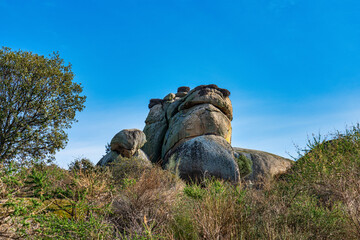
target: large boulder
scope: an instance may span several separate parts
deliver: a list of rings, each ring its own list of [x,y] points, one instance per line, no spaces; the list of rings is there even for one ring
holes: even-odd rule
[[[115,135],[112,139],[110,144],[111,150],[106,155],[101,158],[97,164],[99,166],[105,166],[119,159],[124,158],[136,158],[147,164],[151,164],[149,159],[145,153],[140,149],[146,142],[146,137],[144,133],[140,130],[136,129],[124,129]]]
[[[252,182],[262,181],[266,181],[272,179],[276,175],[286,172],[290,168],[294,161],[274,154],[257,150],[248,149],[233,147],[234,151],[236,152],[235,157],[238,153],[248,158],[252,163],[252,172],[244,179]]]
[[[128,158],[132,157],[146,142],[146,136],[141,130],[135,129],[124,129],[118,133],[114,136],[110,143],[111,150],[117,152],[121,155]]]
[[[205,177],[213,177],[231,181],[232,182],[238,182],[240,178],[238,167],[234,157],[234,153],[230,144],[222,137],[214,135],[205,135],[196,137],[184,142],[175,149],[174,148],[165,160],[164,165],[165,168],[178,173],[181,178],[187,181],[197,181],[201,180]]]
[[[217,108],[210,104],[200,104],[202,105],[197,105],[189,109],[182,110],[172,117],[169,121],[169,127],[166,133],[163,144],[162,149],[162,157],[165,157],[165,154],[181,140],[188,139],[198,136],[210,134],[220,136],[226,139],[230,142],[231,136],[231,123],[229,119]]]

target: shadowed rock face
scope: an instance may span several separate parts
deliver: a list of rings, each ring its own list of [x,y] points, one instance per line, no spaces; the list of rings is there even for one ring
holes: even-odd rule
[[[231,134],[232,106],[229,98],[230,92],[215,85],[201,85],[191,90],[187,87],[180,87],[176,94],[169,94],[162,99],[151,100],[149,105],[150,111],[145,123],[144,133],[145,133],[148,141],[142,148],[153,163],[161,163],[164,167],[169,165],[169,159],[177,164],[181,176],[185,179],[187,174],[190,178],[202,178],[205,171],[209,175],[226,179],[237,180],[239,176],[237,169],[233,165],[229,171],[229,165],[219,165],[215,168],[210,167],[210,164],[205,164],[197,168],[190,172],[188,167],[182,165],[186,163],[177,162],[177,159],[184,158],[183,154],[187,155],[188,160],[186,164],[190,164],[189,151],[185,151],[185,147],[191,149],[195,149],[195,147],[190,145],[196,142],[190,140],[202,136],[213,135],[223,139],[228,145],[230,154],[233,159],[233,151],[230,146],[231,140]],[[220,139],[206,138],[206,146],[214,145],[215,146],[197,148],[203,155],[210,158],[207,160],[216,162],[219,155],[214,154],[207,155],[204,153],[210,149],[218,149]],[[221,177],[230,175],[234,177]],[[178,148],[176,155],[174,150]],[[196,141],[197,145],[200,141]],[[204,138],[201,142],[204,143]]]
[[[179,176],[183,179],[190,182],[193,181],[200,181],[206,176],[214,177],[234,182],[239,181],[239,172],[237,164],[235,161],[232,147],[225,139],[219,136],[211,135],[205,135],[203,136],[199,136],[186,141],[173,150],[167,159],[167,163],[165,164],[165,168],[179,173]]]

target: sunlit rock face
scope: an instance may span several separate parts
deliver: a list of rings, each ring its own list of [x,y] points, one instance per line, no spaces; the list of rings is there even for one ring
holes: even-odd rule
[[[183,179],[191,180],[200,179],[205,175],[212,176],[233,181],[239,181],[239,172],[234,157],[234,152],[231,146],[231,134],[232,106],[229,98],[230,92],[215,85],[201,85],[191,90],[189,87],[180,87],[175,95],[173,92],[167,95],[162,99],[152,99],[149,104],[150,112],[145,122],[146,124],[144,131],[147,141],[142,149],[143,149],[153,163],[160,163],[165,168],[178,172]]]

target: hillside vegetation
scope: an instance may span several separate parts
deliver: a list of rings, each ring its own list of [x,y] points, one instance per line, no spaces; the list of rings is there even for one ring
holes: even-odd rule
[[[78,160],[72,163],[69,170],[64,170],[53,164],[49,165],[41,162],[11,163],[0,166],[0,238],[7,239],[360,239],[360,127],[356,126],[342,134],[338,133],[331,135],[331,141],[323,141],[320,137],[309,140],[308,147],[288,172],[278,176],[271,182],[263,183],[259,182],[247,187],[246,182],[236,185],[214,179],[208,179],[199,184],[186,184],[175,175],[158,167],[144,167],[135,159],[125,159],[106,168],[95,167],[86,159]]]

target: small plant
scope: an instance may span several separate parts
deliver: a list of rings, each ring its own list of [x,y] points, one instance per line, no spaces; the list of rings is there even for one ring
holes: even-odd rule
[[[184,191],[184,194],[189,197],[195,199],[202,199],[205,193],[205,189],[203,189],[200,185],[196,184],[192,184],[190,185],[186,185],[183,191]]]

